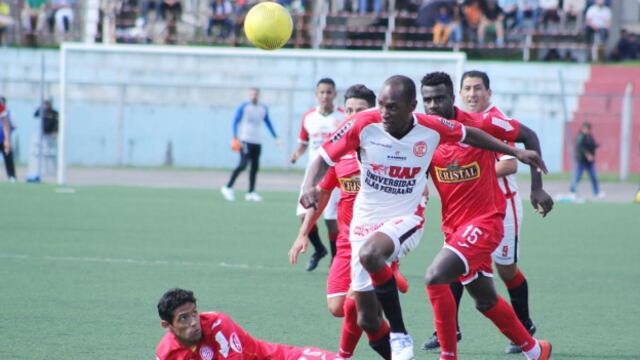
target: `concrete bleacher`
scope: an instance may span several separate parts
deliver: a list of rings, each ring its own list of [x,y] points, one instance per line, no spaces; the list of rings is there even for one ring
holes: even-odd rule
[[[621,130],[621,122],[623,98],[627,85],[631,84],[633,88],[631,103],[633,109],[632,114],[630,159],[631,171],[640,171],[640,155],[637,151],[637,143],[640,138],[640,96],[637,95],[640,88],[640,69],[636,67],[624,66],[610,66],[596,65],[591,68],[589,79],[585,84],[585,90],[579,101],[570,126],[571,133],[575,136],[583,122],[592,122],[594,136],[599,144],[597,151],[597,159],[596,166],[599,171],[612,172],[618,172],[620,165],[620,145],[622,141]],[[572,163],[569,157],[569,147],[574,144],[565,144],[564,155],[564,169],[569,171]]]

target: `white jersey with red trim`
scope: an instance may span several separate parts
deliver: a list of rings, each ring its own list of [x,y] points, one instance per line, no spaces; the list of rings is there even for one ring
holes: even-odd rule
[[[511,202],[510,199],[513,198],[515,203],[520,203],[521,208],[521,200],[518,187],[516,174],[512,174],[499,178],[498,182],[500,187],[502,191],[506,196],[508,206]],[[493,118],[497,118],[507,120],[515,120],[508,117],[494,105],[490,105],[482,114],[487,114]],[[499,154],[498,159],[499,161],[511,159],[514,159],[514,157],[510,155]],[[508,144],[513,146],[515,145],[512,141]]]
[[[326,114],[322,114],[319,110],[319,106],[308,111],[303,115],[300,133],[298,139],[299,142],[308,145],[309,154],[308,159],[308,165],[312,162],[318,154],[318,150],[325,141],[329,139],[331,135],[345,118],[344,111],[339,108],[335,109],[332,113]]]
[[[413,113],[414,127],[399,140],[385,131],[379,109],[372,109],[356,114],[343,124],[320,150],[320,155],[332,166],[344,155],[356,149],[360,161],[361,179],[361,186],[354,205],[353,224],[373,224],[380,223],[399,216],[414,214],[419,208],[426,185],[426,174],[436,147],[441,143],[451,142],[456,143],[463,140],[465,136],[465,129],[462,124],[435,116]]]

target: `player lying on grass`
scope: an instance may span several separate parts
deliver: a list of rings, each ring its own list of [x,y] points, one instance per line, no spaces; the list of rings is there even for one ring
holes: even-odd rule
[[[517,317],[512,307],[496,293],[492,278],[492,254],[502,240],[504,231],[503,223],[506,199],[498,184],[495,168],[496,152],[470,147],[463,143],[440,143],[436,149],[431,162],[430,174],[442,202],[442,229],[445,236],[445,243],[426,271],[425,280],[427,293],[432,305],[438,340],[441,347],[440,360],[457,360],[456,303],[450,287],[451,282],[460,281],[475,301],[476,308],[494,323],[503,334],[519,347],[528,359],[545,360],[550,357],[551,345],[547,342],[533,338]],[[540,154],[540,147],[537,135],[523,124],[495,113],[490,115],[466,113],[454,106],[453,85],[448,73],[434,72],[423,76],[421,90],[425,113],[456,120],[468,129],[478,128],[504,141],[524,143],[526,148]],[[553,207],[553,200],[542,188],[542,180],[538,165],[531,166],[531,202],[544,217]]]
[[[394,360],[413,359],[413,342],[404,325],[395,277],[388,262],[393,261],[401,253],[407,253],[417,246],[422,236],[424,217],[424,190],[426,186],[426,173],[436,146],[441,143],[464,143],[515,156],[521,161],[546,170],[545,165],[535,151],[523,150],[511,147],[480,130],[438,117],[415,113],[416,101],[416,88],[414,82],[406,76],[396,75],[386,80],[380,93],[377,108],[358,113],[344,123],[320,150],[320,156],[312,163],[304,188],[301,204],[306,208],[317,207],[318,193],[316,187],[328,170],[332,166],[344,156],[355,150],[360,161],[362,179],[361,188],[355,200],[353,217],[349,236],[352,249],[351,278],[358,311],[358,323],[367,333],[386,332],[378,316],[378,301],[390,325],[389,340],[386,350],[382,341],[375,343],[374,349],[383,356],[389,347]]]
[[[323,360],[338,360],[338,356],[327,351],[311,347],[297,347],[255,339],[231,319],[228,315],[218,312],[198,313],[196,302],[193,292],[176,288],[168,291],[162,296],[157,306],[162,328],[166,328],[167,332],[156,348],[156,356],[158,360],[306,360],[316,359]]]
[[[289,252],[290,263],[296,264],[298,256],[301,252],[305,252],[309,243],[308,236],[311,230],[318,220],[330,199],[332,192],[337,186],[340,190],[340,197],[337,216],[339,233],[336,242],[337,252],[332,262],[327,279],[327,304],[330,312],[337,317],[344,317],[338,355],[344,358],[351,358],[362,333],[362,329],[357,325],[357,312],[353,295],[349,292],[351,280],[350,274],[351,248],[349,241],[349,229],[353,212],[353,204],[360,187],[360,171],[355,152],[343,156],[328,172],[318,186],[319,196],[319,201],[317,209],[308,209],[296,239]],[[345,114],[349,116],[375,106],[375,93],[363,85],[357,84],[348,88],[345,93]],[[408,284],[399,272],[394,272],[401,292],[407,292]],[[376,341],[375,334],[368,337],[371,341]],[[394,266],[397,270],[397,261]]]

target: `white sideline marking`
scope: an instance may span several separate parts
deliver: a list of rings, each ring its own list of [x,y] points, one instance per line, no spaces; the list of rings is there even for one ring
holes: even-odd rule
[[[204,262],[176,261],[162,260],[148,260],[140,259],[100,257],[84,257],[62,256],[51,256],[47,255],[41,256],[34,256],[22,254],[4,253],[0,253],[0,258],[27,260],[44,260],[55,261],[78,262],[103,263],[116,263],[142,265],[171,265],[194,266],[215,266],[227,268],[254,270],[275,270],[279,271],[288,270],[295,270],[294,266],[284,267],[286,266],[278,267],[258,265],[241,264],[222,262],[215,264]]]

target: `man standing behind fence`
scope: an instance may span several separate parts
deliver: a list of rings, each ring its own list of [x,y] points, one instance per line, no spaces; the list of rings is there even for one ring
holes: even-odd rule
[[[249,183],[249,188],[248,192],[245,196],[245,200],[258,202],[262,201],[262,197],[255,192],[255,185],[257,173],[259,169],[259,159],[261,152],[261,124],[264,122],[278,145],[279,141],[273,128],[269,118],[267,106],[259,102],[259,88],[249,88],[249,101],[244,102],[237,108],[233,124],[233,132],[232,149],[237,152],[240,152],[240,162],[232,173],[227,185],[221,188],[221,192],[226,200],[231,201],[235,200],[233,186],[238,176],[246,167],[250,162]]]
[[[52,99],[44,100],[43,105],[37,108],[34,114],[36,119],[35,123],[38,128],[33,134],[29,163],[29,174],[27,177],[27,182],[39,182],[42,175],[54,175],[56,171],[57,141],[59,112],[53,108]]]

